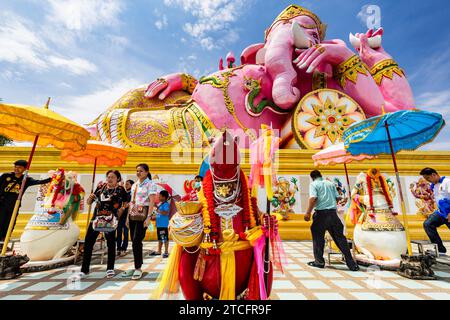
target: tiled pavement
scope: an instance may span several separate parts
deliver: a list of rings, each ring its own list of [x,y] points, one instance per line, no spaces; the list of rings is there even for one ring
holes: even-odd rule
[[[428,300],[432,299],[441,300],[450,300],[450,268],[441,265],[433,267],[440,279],[435,281],[415,281],[404,278],[393,272],[362,268],[360,272],[351,272],[342,264],[337,261],[332,266],[325,269],[319,269],[308,267],[305,263],[312,260],[312,243],[308,241],[285,241],[284,246],[287,255],[288,263],[284,274],[276,271],[271,299],[320,300]],[[0,282],[0,300],[10,299],[81,300],[131,300],[150,299],[153,291],[157,285],[156,279],[159,272],[164,269],[167,260],[160,257],[146,257],[144,261],[144,277],[138,281],[125,280],[120,278],[119,273],[133,266],[132,253],[116,261],[116,268],[117,276],[109,280],[105,279],[105,265],[99,265],[99,258],[94,258],[90,275],[80,283],[70,284],[67,280],[73,272],[79,270],[79,266],[74,266],[37,273],[27,273],[18,279]],[[146,253],[154,247],[155,243],[144,243],[144,249]],[[182,294],[171,296],[171,299],[182,299]]]

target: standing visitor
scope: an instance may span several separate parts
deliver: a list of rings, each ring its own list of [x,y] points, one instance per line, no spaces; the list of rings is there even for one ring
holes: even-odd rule
[[[93,217],[90,222],[85,238],[83,259],[81,271],[81,278],[85,277],[89,272],[93,248],[100,233],[101,232],[95,230],[94,223],[98,217],[102,216],[109,217],[114,216],[117,218],[121,215],[124,210],[127,203],[127,194],[125,190],[119,183],[121,180],[121,175],[119,171],[115,170],[111,170],[106,173],[106,182],[98,185],[94,193],[90,195],[86,202],[90,205],[96,201]],[[116,230],[108,232],[104,232],[108,250],[106,278],[111,278],[115,276],[114,267],[116,254],[115,247],[116,246],[115,239]]]
[[[143,242],[147,228],[151,222],[151,212],[153,209],[155,202],[155,196],[157,192],[157,188],[151,179],[151,175],[147,164],[139,164],[136,168],[136,174],[138,179],[131,189],[131,198],[130,207],[127,218],[127,226],[129,227],[131,236],[134,260],[134,269],[128,270],[122,273],[122,277],[131,277],[133,281],[142,278],[142,272],[141,268],[143,263]]]
[[[131,200],[131,189],[134,182],[133,180],[127,180],[125,184],[125,189],[127,193],[127,205],[123,213],[119,216],[119,220],[117,230],[117,253],[118,257],[127,255],[128,242],[129,238],[129,230],[126,224],[129,208],[129,203]]]
[[[436,204],[438,209],[427,218],[423,225],[426,232],[431,242],[437,244],[438,246],[439,255],[445,255],[447,251],[437,230],[437,228],[445,224],[450,230],[450,178],[443,176],[442,178],[435,169],[429,168],[424,168],[420,173],[424,179],[431,183],[431,188],[433,192]]]
[[[169,194],[167,190],[162,190],[159,195],[159,199],[160,203],[157,209],[156,214],[156,222],[158,245],[158,250],[150,252],[150,256],[154,256],[161,255],[162,247],[164,243],[164,249],[165,251],[162,257],[166,259],[169,255],[168,252],[169,242],[168,235],[169,217],[170,209],[169,198]]]
[[[0,242],[5,240],[16,202],[18,197],[26,168],[28,164],[26,160],[19,160],[14,163],[14,168],[13,172],[0,175]],[[24,193],[29,186],[45,184],[50,182],[51,178],[40,180],[36,180],[28,176],[25,185]],[[16,221],[14,223],[15,226]]]
[[[346,238],[343,233],[343,225],[337,214],[337,203],[340,197],[336,187],[333,182],[323,179],[320,171],[315,170],[310,173],[310,176],[313,181],[310,185],[310,194],[309,205],[305,217],[305,221],[310,221],[312,209],[315,209],[311,229],[313,240],[313,249],[315,261],[309,262],[308,265],[313,267],[324,268],[325,262],[323,257],[325,242],[325,233],[327,230],[340,250],[344,255],[347,266],[352,271],[358,271],[359,267],[354,260],[351,254]]]

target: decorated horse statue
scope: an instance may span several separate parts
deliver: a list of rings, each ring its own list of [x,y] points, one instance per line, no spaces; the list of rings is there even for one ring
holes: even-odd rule
[[[280,131],[283,139],[281,147],[319,149],[339,141],[343,131],[353,123],[382,113],[382,105],[387,112],[415,108],[413,94],[403,71],[382,46],[383,29],[368,31],[364,34],[349,35],[356,52],[347,47],[344,41],[339,39],[325,40],[326,26],[315,13],[298,5],[290,5],[279,15],[265,33],[264,43],[251,45],[241,52],[241,66],[234,66],[234,55],[227,56],[228,68],[221,66],[219,71],[198,80],[187,74],[177,73],[164,76],[150,83],[148,88],[142,87],[129,92],[91,123],[90,130],[98,139],[128,147],[200,147],[208,143],[208,138],[218,130],[236,130],[236,135],[242,135],[241,146],[246,147],[257,138],[261,124],[271,124],[272,128]]]
[[[398,219],[396,214],[393,210],[393,199],[395,196],[395,190],[393,182],[380,173],[379,169],[371,169],[366,173],[361,173],[357,178],[357,182],[351,193],[352,201],[350,209],[349,216],[355,226],[353,239],[358,253],[355,258],[359,262],[365,264],[373,264],[388,268],[399,268],[401,260],[401,255],[406,253],[407,249],[406,233],[404,227]]]
[[[75,173],[71,172],[65,172],[64,169],[58,169],[52,173],[52,179],[50,183],[41,187],[38,198],[37,209],[35,213],[29,221],[21,237],[20,242],[21,253],[26,255],[30,258],[31,262],[40,261],[54,261],[63,257],[76,242],[80,233],[79,227],[74,222],[78,213],[82,209],[84,194],[84,190],[81,185],[77,182]]]
[[[159,298],[165,293],[173,293],[178,291],[178,284],[180,285],[185,298],[189,300],[232,299],[267,299],[272,287],[273,267],[280,267],[279,240],[275,216],[264,219],[258,209],[256,199],[251,197],[251,193],[246,176],[240,167],[240,157],[237,138],[233,138],[229,133],[225,131],[215,143],[210,154],[211,167],[204,178],[202,190],[198,194],[199,202],[177,202],[178,212],[170,221],[170,233],[176,244],[170,256],[167,267],[160,279],[160,286],[154,298]],[[265,257],[266,236],[272,240],[271,257]],[[264,263],[270,260],[269,264]]]

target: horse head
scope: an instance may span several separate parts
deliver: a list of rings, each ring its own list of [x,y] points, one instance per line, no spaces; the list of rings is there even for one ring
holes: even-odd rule
[[[238,137],[234,137],[226,130],[215,142],[211,151],[210,158],[210,164],[211,170],[214,176],[219,179],[224,180],[236,178],[240,171],[240,160],[239,141]]]

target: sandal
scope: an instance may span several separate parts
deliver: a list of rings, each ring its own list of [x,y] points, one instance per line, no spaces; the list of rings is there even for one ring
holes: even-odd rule
[[[115,275],[115,271],[113,270],[107,270],[106,273],[106,278],[110,279],[114,277]]]
[[[142,276],[142,271],[138,270],[135,270],[133,274],[131,279],[134,280],[139,280]]]
[[[122,278],[126,278],[131,277],[134,275],[134,271],[133,269],[129,269],[131,270],[124,271],[121,275]]]
[[[169,254],[168,253],[164,253],[162,256],[162,258],[168,258],[169,256]]]
[[[151,251],[149,254],[149,256],[158,256],[162,254],[155,251]]]

